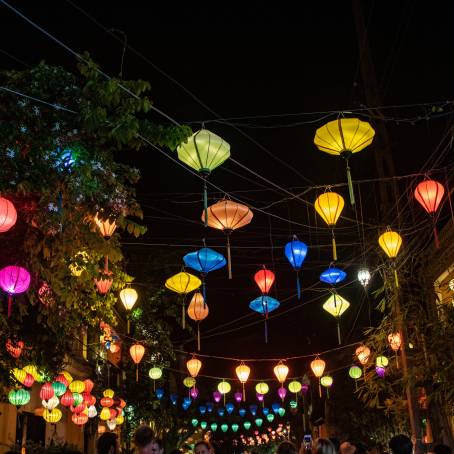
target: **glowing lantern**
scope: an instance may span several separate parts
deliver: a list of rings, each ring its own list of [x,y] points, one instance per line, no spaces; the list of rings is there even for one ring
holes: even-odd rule
[[[25,370],[17,368],[14,368],[12,371],[13,376],[14,376],[17,381],[23,384],[26,378],[27,373]]]
[[[257,418],[256,420],[255,418],[255,423],[257,427],[261,427],[263,423],[263,419],[261,418]]]
[[[222,397],[222,394],[218,391],[214,391],[213,394],[213,398],[216,403],[219,403]]]
[[[135,304],[138,298],[138,294],[136,290],[130,287],[127,287],[120,291],[120,299],[122,302],[124,306],[127,311],[131,310]]]
[[[122,425],[124,422],[124,416],[122,416],[120,415],[115,418],[116,425],[119,426],[117,425]]]
[[[234,411],[235,407],[233,403],[229,402],[225,405],[226,410],[229,415]]]
[[[30,275],[28,271],[24,268],[19,266],[7,266],[0,270],[0,286],[8,295],[8,318],[11,314],[12,302],[12,295],[19,294],[24,292],[28,290],[30,283]]]
[[[38,297],[41,303],[45,306],[51,306],[56,303],[55,302],[55,296],[50,286],[45,282],[44,281],[38,290]]]
[[[295,397],[297,397],[297,394],[301,391],[302,387],[302,384],[298,381],[294,381],[296,380],[292,381],[291,381],[288,386],[289,391],[295,394]]]
[[[88,407],[88,412],[87,416],[90,418],[92,418],[96,417],[98,413],[97,412],[96,407],[93,405],[92,405]]]
[[[387,229],[379,238],[379,245],[384,251],[390,259],[395,259],[397,256],[402,244],[402,237],[396,232],[391,230],[388,226]],[[395,282],[397,287],[399,286],[398,281],[397,272],[394,267]]]
[[[221,425],[221,429],[223,432],[227,432],[228,428],[228,424],[223,424]]]
[[[333,260],[336,261],[337,259],[337,251],[335,238],[334,233],[334,226],[335,226],[344,206],[344,200],[339,194],[332,192],[325,192],[319,196],[316,200],[314,205],[317,212],[326,223],[331,228],[332,236],[332,244]]]
[[[377,376],[381,377],[379,378],[384,378],[386,370],[385,367],[377,366],[375,368]]]
[[[69,390],[73,393],[82,393],[85,389],[85,383],[79,380],[73,380],[69,385]]]
[[[98,431],[97,431],[99,435],[105,433],[106,431],[106,427],[100,424],[99,426],[98,424]]]
[[[221,393],[223,395],[224,399],[224,405],[225,403],[225,395],[231,391],[231,387],[230,383],[227,382],[223,380],[223,381],[220,382],[217,387],[220,394]],[[216,398],[215,399],[216,401]]]
[[[397,352],[401,346],[402,342],[400,333],[396,332],[397,333],[392,333],[388,335],[388,341],[393,351]]]
[[[284,383],[289,372],[289,368],[281,361],[274,368],[274,373],[278,381],[282,384]]]
[[[187,361],[186,365],[188,370],[191,377],[196,378],[202,366],[202,362],[198,359],[194,357],[191,358],[191,359]]]
[[[231,262],[230,235],[233,231],[250,223],[253,217],[252,211],[245,205],[229,200],[222,200],[208,207],[208,226],[221,230],[226,234],[227,240],[227,258],[229,279],[232,279]],[[205,223],[205,212],[203,212],[202,219]]]
[[[109,408],[110,414],[110,419],[113,419],[117,417],[117,410],[116,410],[113,408]]]
[[[331,376],[327,375],[322,377],[321,377],[320,381],[321,385],[328,388],[332,386],[333,382],[333,378]]]
[[[82,394],[78,393],[74,393],[72,394],[74,401],[74,406],[77,406],[83,403],[84,400]]]
[[[385,368],[386,367],[388,366],[389,362],[388,358],[384,356],[377,356],[376,361],[376,366]]]
[[[242,400],[242,393],[240,392],[235,392],[234,394],[234,398],[237,403],[240,403]]]
[[[336,318],[337,324],[337,330],[339,346],[341,344],[340,323],[339,324],[340,316],[349,308],[350,304],[347,300],[339,295],[333,291],[331,295],[328,299],[323,305],[323,309]]]
[[[332,285],[334,285],[344,281],[347,275],[346,274],[343,270],[333,267],[329,267],[329,268],[322,272],[320,276],[320,281]]]
[[[270,413],[266,415],[266,417],[269,422],[273,422],[274,418],[275,418],[274,414]]]
[[[25,345],[23,341],[19,341],[15,342],[11,341],[11,339],[8,339],[6,343],[6,349],[9,354],[14,358],[19,358]]]
[[[272,286],[275,280],[275,276],[273,272],[269,270],[267,270],[264,265],[263,267],[264,268],[260,270],[254,275],[254,279],[262,294],[264,295],[268,294],[268,293]]]
[[[155,391],[155,381],[160,379],[161,378],[163,373],[161,368],[157,367],[152,367],[149,371],[149,375],[150,377],[153,381],[153,388]]]
[[[55,382],[59,382],[65,385],[65,387],[67,387],[69,386],[69,382],[63,374],[59,374],[55,379]]]
[[[113,234],[117,227],[115,221],[110,222],[110,220],[108,219],[103,220],[98,217],[98,213],[97,213],[94,219],[95,222],[100,232],[103,237],[109,239]]]
[[[230,145],[220,137],[206,129],[201,129],[188,138],[186,142],[181,143],[177,148],[178,159],[195,170],[201,175],[204,181],[204,200],[205,226],[208,226],[208,211],[207,188],[206,180],[212,171],[230,157]]]
[[[85,251],[80,251],[74,256],[73,261],[69,266],[70,271],[73,276],[79,277],[86,268],[85,267],[89,260],[89,256],[87,252]]]
[[[49,409],[47,410],[52,410],[58,406],[60,402],[59,401],[58,397],[54,395],[48,400],[42,400],[42,403],[43,407]]]
[[[357,391],[357,380],[361,377],[362,373],[362,369],[357,366],[351,366],[349,369],[349,376],[355,380],[355,388]]]
[[[233,432],[237,432],[239,428],[239,425],[235,423],[231,425],[231,428]]]
[[[356,349],[355,353],[360,363],[364,366],[366,365],[369,360],[370,356],[370,350],[367,346],[363,345],[361,345]]]
[[[45,383],[41,388],[39,396],[40,396],[40,399],[45,400],[47,400],[54,396],[55,392],[53,388],[51,383]]]
[[[74,413],[71,418],[73,423],[77,425],[81,426],[87,423],[88,419],[88,415],[87,415],[84,413],[78,413],[80,414]]]
[[[287,392],[287,391],[282,385],[278,390],[278,396],[280,397],[283,402],[286,396]]]
[[[191,423],[193,427],[197,427],[199,421],[195,418],[194,417],[191,421]]]
[[[363,268],[358,271],[357,277],[362,286],[365,287],[367,286],[370,280],[371,276],[369,271],[367,268]]]
[[[86,409],[86,405],[84,403],[80,403],[73,407],[72,405],[70,408],[71,412],[74,413],[81,413],[85,411]]]
[[[319,377],[319,394],[321,398],[320,376],[321,377],[322,376],[325,369],[326,363],[321,359],[317,356],[310,364],[312,370],[314,374],[318,379]]]
[[[47,409],[44,409],[43,414],[43,419],[47,422],[53,424],[55,424],[61,420],[62,416],[62,411],[57,408],[55,408],[51,410]]]
[[[140,344],[135,344],[130,347],[130,355],[132,359],[136,365],[136,382],[138,382],[138,366],[142,359],[144,355],[145,351],[145,347]]]
[[[109,419],[110,419],[110,411],[108,407],[103,407],[100,414],[100,419],[105,421]]]
[[[11,404],[16,406],[18,407],[24,405],[26,405],[30,400],[30,394],[27,390],[21,389],[16,389],[18,390],[13,390],[8,393],[8,399]]]
[[[100,403],[102,407],[106,407],[109,408],[113,406],[114,404],[114,399],[109,397],[103,397],[100,399]]]
[[[207,422],[203,421],[200,423],[200,425],[203,430],[206,429],[207,426]]]
[[[83,381],[84,385],[84,390],[86,393],[90,393],[93,389],[94,387],[94,383],[90,379],[86,379]]]
[[[28,387],[28,388],[32,386],[34,384],[35,380],[33,376],[31,374],[27,373],[25,378],[23,382],[24,386]]]
[[[14,226],[17,220],[17,213],[15,208],[12,202],[7,199],[3,197],[0,197],[0,233],[6,232]]]
[[[371,125],[356,118],[338,118],[317,129],[314,142],[318,149],[329,154],[339,156],[345,159],[346,163],[347,177],[351,205],[355,205],[355,200],[349,164],[349,160],[352,154],[360,151],[372,143],[375,133]]]
[[[115,342],[112,342],[109,348],[110,352],[113,354],[115,354],[119,352],[121,348],[119,344]],[[129,318],[128,320],[128,325],[129,323]],[[128,331],[129,333],[129,330]]]
[[[100,294],[105,295],[110,289],[113,282],[113,280],[111,276],[113,274],[109,271],[107,270],[103,270],[99,278],[95,278],[94,281],[98,290]]]
[[[189,317],[193,320],[197,322],[197,345],[199,351],[200,349],[200,322],[205,319],[209,315],[209,311],[208,307],[205,302],[203,296],[200,292],[195,292],[188,307],[187,312]]]
[[[184,386],[188,388],[191,388],[195,386],[196,382],[195,378],[191,377],[185,377],[185,379],[183,381]]]
[[[95,405],[96,401],[96,397],[87,392],[83,392],[85,393],[82,393],[83,401],[87,406],[90,406]]]
[[[108,397],[113,398],[115,394],[113,390],[109,388],[103,391],[103,395],[104,397]]]
[[[264,395],[268,393],[269,391],[269,387],[267,383],[265,382],[261,382],[257,384],[255,388],[256,392],[262,395]]]
[[[36,365],[31,364],[27,364],[29,365],[24,366],[23,370],[29,374],[32,375],[35,381],[39,382],[43,381],[42,378],[41,374],[40,374]]]
[[[239,380],[242,384],[243,390],[243,401],[245,401],[245,388],[244,386],[248,379],[250,374],[250,368],[243,362],[241,362],[239,366],[237,366],[235,370],[237,376]]]
[[[52,383],[52,387],[56,396],[59,397],[60,397],[66,392],[67,388],[63,383],[59,381],[56,381]]]
[[[199,392],[198,388],[194,387],[190,390],[190,395],[193,400],[196,400],[199,394]]]
[[[249,303],[249,308],[254,311],[264,316],[265,320],[265,342],[268,343],[268,329],[267,322],[269,313],[275,310],[280,306],[280,302],[274,298],[273,298],[268,295],[263,295],[256,298]]]
[[[165,283],[165,287],[181,295],[185,295],[198,288],[202,285],[202,281],[197,277],[189,273],[185,272],[181,272],[167,279]],[[185,313],[184,300],[182,300],[182,324],[184,330],[185,328]]]
[[[244,428],[247,430],[249,430],[251,426],[251,422],[247,421],[246,420],[243,424]]]
[[[69,407],[73,405],[74,403],[74,399],[73,394],[69,391],[67,391],[62,395],[61,400],[61,404],[66,407]]]
[[[111,431],[115,430],[116,426],[116,421],[114,420],[107,420],[106,423],[110,431],[111,429]]]
[[[306,244],[298,240],[299,239],[294,234],[291,241],[285,245],[284,252],[287,259],[290,263],[296,273],[297,294],[299,301],[301,298],[301,286],[299,276],[299,272],[306,257],[308,248]]]

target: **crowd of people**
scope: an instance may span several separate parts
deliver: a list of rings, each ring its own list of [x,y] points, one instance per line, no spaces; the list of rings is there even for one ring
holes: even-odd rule
[[[341,442],[334,438],[329,439],[325,438],[318,438],[310,445],[303,443],[299,449],[294,444],[289,441],[282,442],[278,447],[275,454],[368,454],[372,454],[372,451],[368,451],[362,444],[349,441],[345,441]],[[154,436],[152,429],[147,426],[141,426],[135,431],[133,443],[138,454],[181,454],[180,450],[164,453],[164,447],[162,441]],[[380,451],[373,454],[413,454],[414,450],[414,446],[412,440],[405,435],[401,435],[393,436],[389,442],[389,450]],[[97,449],[98,454],[120,454],[117,435],[114,433],[104,433],[98,438]],[[215,449],[208,441],[202,440],[196,443],[194,447],[194,454],[217,454]],[[449,446],[440,444],[434,446],[432,451],[427,454],[452,454]],[[256,454],[252,449],[249,454]]]

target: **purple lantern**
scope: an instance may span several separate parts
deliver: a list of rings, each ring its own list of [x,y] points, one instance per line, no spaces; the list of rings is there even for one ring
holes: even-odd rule
[[[234,395],[234,397],[236,401],[237,403],[238,401],[238,403],[242,401],[242,393],[240,392],[236,392]]]
[[[259,402],[263,402],[264,400],[264,394],[256,393],[256,397]]]
[[[278,390],[278,394],[282,401],[284,401],[284,400],[286,396],[287,392],[286,388],[285,388],[281,386]]]
[[[194,387],[190,390],[190,395],[192,399],[196,400],[199,394],[199,392],[198,388]]]
[[[26,269],[19,266],[8,266],[0,270],[0,286],[8,295],[8,318],[11,314],[12,295],[19,294],[24,292],[28,290],[30,283],[30,274]]]
[[[213,398],[216,403],[219,403],[222,397],[222,395],[219,391],[215,391],[214,393],[213,391]]]
[[[380,378],[384,378],[385,374],[385,369],[384,367],[376,366],[375,369],[376,373]]]
[[[303,395],[306,395],[308,391],[309,387],[309,385],[305,383],[303,383],[302,386],[302,391]]]

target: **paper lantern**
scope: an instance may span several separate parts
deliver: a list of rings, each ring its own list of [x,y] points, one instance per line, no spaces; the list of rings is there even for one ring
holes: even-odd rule
[[[295,394],[299,393],[301,391],[302,387],[301,383],[298,381],[294,381],[296,380],[292,381],[291,381],[288,386],[289,391]]]
[[[233,403],[229,402],[225,405],[226,410],[229,415],[234,411],[235,407]]]
[[[274,373],[278,381],[282,384],[284,383],[289,372],[289,368],[281,361],[274,368]]]
[[[55,379],[55,382],[59,382],[65,385],[65,387],[67,387],[69,386],[69,382],[63,374],[59,374]]]
[[[287,259],[295,271],[296,275],[297,294],[299,301],[301,298],[301,285],[299,277],[299,272],[306,257],[308,248],[306,244],[298,240],[299,239],[294,234],[291,241],[285,245],[284,252]]]
[[[266,415],[266,417],[268,421],[269,422],[273,422],[274,418],[275,418],[274,414],[270,413]]]
[[[254,279],[262,294],[267,295],[272,286],[275,280],[275,275],[272,271],[268,270],[263,265],[263,269],[259,270],[254,276]]]
[[[114,418],[113,420],[107,420],[106,422],[107,426],[111,431],[115,430],[116,426],[116,422]]]
[[[97,431],[99,435],[100,435],[106,432],[106,427],[100,424],[99,426],[98,424],[98,429]]]
[[[196,400],[199,394],[199,392],[198,388],[194,387],[192,389],[191,387],[190,393],[190,397],[194,400]]]
[[[356,349],[355,353],[359,361],[363,366],[366,365],[369,360],[370,356],[370,349],[366,346],[365,345],[361,345]]]
[[[257,427],[261,427],[263,423],[263,419],[261,418],[257,418],[256,420],[255,418],[255,423]]]
[[[52,387],[56,396],[59,397],[60,397],[66,392],[67,388],[64,384],[64,383],[57,381],[56,381],[52,383]]]
[[[202,362],[198,359],[194,357],[191,358],[191,359],[187,361],[186,365],[188,370],[191,377],[196,378],[202,366]]]
[[[240,417],[244,417],[246,414],[246,409],[244,408],[239,408],[238,412],[240,416]]]
[[[344,271],[335,267],[330,267],[324,271],[320,274],[320,281],[331,285],[335,285],[345,280],[345,279],[347,275]]]
[[[103,407],[111,408],[114,404],[114,399],[109,397],[102,397],[100,400],[100,405]]]
[[[327,375],[320,378],[320,382],[323,387],[327,387],[327,388],[331,387],[333,383],[333,379],[331,376]]]
[[[30,394],[27,390],[21,389],[16,389],[18,390],[13,390],[8,393],[8,399],[11,404],[17,406],[17,407],[25,405],[30,401]]]
[[[210,427],[212,431],[216,431],[218,427],[217,423],[211,423]]]
[[[261,402],[264,406],[264,397],[266,397],[262,394],[256,392],[256,397],[259,402]]]
[[[249,366],[248,366],[242,362],[239,366],[237,366],[235,370],[237,376],[239,380],[242,384],[243,390],[243,400],[244,402],[246,398],[245,395],[245,388],[244,386],[248,379],[250,374],[250,370]]]
[[[23,383],[25,387],[29,388],[34,384],[35,380],[33,376],[31,374],[27,373],[23,382]]]
[[[88,419],[88,415],[87,415],[83,413],[76,414],[78,413],[74,413],[71,418],[73,423],[79,426],[81,426],[87,423]]]
[[[388,366],[389,362],[388,358],[384,356],[377,356],[376,361],[376,366],[385,368],[386,367]]]
[[[41,400],[47,400],[54,396],[55,394],[55,392],[53,388],[51,383],[45,383],[41,388],[39,395]]]
[[[99,278],[95,278],[94,281],[98,290],[100,294],[104,295],[107,294],[111,287],[113,282],[113,278],[111,277],[112,273],[108,270],[104,270],[101,274]]]
[[[200,423],[200,426],[203,430],[206,429],[207,425],[207,422],[203,421]]]
[[[108,388],[103,391],[103,395],[104,397],[108,397],[113,398],[115,394],[115,393],[112,389]]]
[[[254,404],[250,404],[252,405],[249,405],[249,409],[251,413],[252,416],[255,416],[258,410],[258,406]]]
[[[243,424],[244,428],[247,430],[249,430],[251,426],[251,422],[247,421],[246,420]]]
[[[135,304],[138,298],[138,294],[136,290],[132,288],[128,287],[120,291],[120,299],[122,302],[124,306],[127,311],[131,310]]]
[[[321,359],[317,356],[310,364],[310,366],[314,374],[318,379],[319,377],[319,394],[321,398],[320,376],[321,377],[322,376],[325,369],[326,363]]]
[[[17,220],[17,213],[15,208],[12,202],[5,198],[0,196],[0,233],[6,232],[12,228],[15,224]]]
[[[191,388],[195,386],[196,382],[195,378],[191,377],[185,377],[185,379],[183,381],[184,386],[188,388]]]
[[[381,248],[382,248],[389,258],[393,259],[397,257],[399,251],[402,244],[402,238],[397,232],[393,231],[388,227],[386,232],[383,233],[379,238],[379,244]]]
[[[207,189],[206,180],[212,171],[230,157],[230,145],[220,137],[206,129],[201,129],[188,138],[186,142],[181,143],[177,148],[178,159],[198,172],[202,177],[204,181],[204,202],[205,226],[208,226],[208,212]]]
[[[27,364],[29,365],[24,366],[23,370],[27,372],[29,374],[33,376],[34,380],[38,382],[42,382],[43,380],[43,378],[41,374],[40,374],[36,365],[31,364]]]
[[[281,386],[282,387],[278,388],[278,395],[281,399],[283,402],[286,396],[287,392],[287,390],[285,388]]]
[[[328,299],[323,305],[323,309],[336,318],[337,322],[337,330],[339,346],[341,344],[340,323],[339,324],[340,316],[349,308],[350,304],[347,300],[339,295],[335,292],[332,292],[331,296]]]
[[[337,262],[337,250],[335,238],[334,233],[334,228],[340,216],[344,206],[344,199],[338,194],[334,192],[325,192],[318,197],[315,202],[314,206],[317,212],[320,216],[331,229],[332,237],[332,244],[333,260]]]
[[[6,343],[6,349],[9,354],[14,358],[19,358],[25,345],[23,341],[19,340],[20,341],[13,341],[9,338]]]
[[[27,373],[25,370],[17,368],[14,368],[11,372],[14,377],[18,382],[23,384],[24,380],[25,381]]]
[[[83,381],[84,385],[84,391],[87,393],[91,393],[94,387],[94,383],[90,379],[86,379]]]
[[[42,400],[42,403],[43,407],[49,409],[47,410],[51,410],[55,408],[59,405],[60,402],[57,396],[53,395],[49,400]]]
[[[256,298],[249,303],[249,308],[254,311],[264,316],[264,325],[265,343],[269,342],[268,341],[268,314],[276,309],[280,306],[280,302],[274,298],[273,298],[268,295],[263,295]]]
[[[253,217],[252,211],[245,205],[227,199],[218,202],[208,207],[208,226],[222,231],[226,234],[227,240],[227,258],[229,278],[232,279],[231,262],[230,235],[233,231],[250,223]],[[202,213],[202,220],[206,225],[205,212]]]
[[[71,406],[70,409],[72,413],[76,413],[76,414],[84,412],[87,407],[86,407],[85,403],[82,402],[74,406]]]
[[[28,271],[24,268],[19,266],[7,266],[0,270],[0,286],[8,295],[8,318],[11,314],[12,302],[12,296],[18,294],[26,292],[28,290],[30,283],[30,275]]]
[[[257,384],[255,388],[256,392],[262,395],[264,395],[268,393],[269,389],[269,387],[267,383],[265,382],[261,382]]]
[[[360,151],[372,143],[375,133],[371,125],[367,122],[362,121],[356,118],[338,118],[317,129],[314,139],[314,143],[318,149],[331,155],[340,156],[345,159],[346,163],[347,179],[351,204],[355,205],[355,200],[349,162],[351,155]]]
[[[60,401],[63,406],[68,407],[72,406],[74,403],[74,398],[73,394],[69,391],[66,391],[62,396]]]
[[[195,292],[188,307],[187,312],[189,317],[193,320],[197,322],[197,348],[200,352],[200,322],[206,318],[209,314],[209,310],[207,305],[204,300],[203,295],[199,292]]]
[[[149,371],[149,375],[152,380],[159,380],[162,376],[163,372],[161,368],[157,367],[151,367]]]
[[[221,429],[223,432],[227,432],[228,428],[228,424],[225,424],[225,423],[221,425]]]
[[[234,398],[237,403],[240,403],[242,400],[242,393],[240,392],[235,392],[234,394]]]
[[[362,286],[365,287],[367,286],[370,280],[371,276],[369,271],[367,268],[363,268],[358,271],[357,277]]]
[[[96,401],[96,397],[87,392],[83,392],[85,393],[82,393],[83,401],[87,406],[90,406],[95,405]]]
[[[43,417],[46,422],[53,424],[55,424],[61,420],[62,416],[62,411],[57,408],[55,408],[51,410],[45,409],[43,413]]]
[[[359,379],[362,375],[362,369],[357,366],[351,366],[349,369],[349,376],[354,379],[356,380]]]
[[[83,403],[84,400],[82,394],[76,392],[72,394],[74,401],[74,406],[77,406]]]
[[[73,393],[82,393],[85,389],[85,385],[83,381],[77,380],[73,380],[69,385],[69,390]]]
[[[103,220],[97,215],[100,213],[97,213],[94,219],[95,222],[102,236],[108,239],[112,236],[115,231],[117,227],[115,221],[110,222],[109,218]]]
[[[110,417],[110,411],[108,407],[103,407],[101,411],[99,416],[101,420],[107,421]]]
[[[219,416],[222,417],[223,417],[225,413],[225,409],[223,408],[218,408],[217,411]],[[225,402],[225,399],[224,400]]]
[[[117,425],[122,425],[124,422],[124,416],[122,416],[120,415],[115,418],[116,425],[119,426]]]
[[[109,408],[110,415],[110,419],[114,419],[116,418],[118,413],[116,412],[118,411],[113,408]]]
[[[283,407],[279,408],[278,413],[280,417],[283,417],[284,416],[286,412],[285,408],[281,408]]]
[[[201,415],[204,415],[205,414],[207,409],[206,410],[206,406],[200,405],[199,407],[199,411]]]
[[[386,370],[385,367],[377,366],[376,365],[375,369],[377,376],[381,377],[379,378],[384,378]]]
[[[132,359],[136,365],[136,382],[138,382],[138,366],[142,359],[144,355],[145,351],[145,347],[140,344],[135,344],[130,347],[130,354]]]
[[[199,421],[197,420],[199,419],[193,418],[191,421],[191,423],[193,427],[197,427]]]

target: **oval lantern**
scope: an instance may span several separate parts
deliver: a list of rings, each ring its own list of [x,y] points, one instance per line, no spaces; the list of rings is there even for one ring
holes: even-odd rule
[[[322,377],[321,377],[320,381],[322,386],[327,388],[331,387],[333,383],[333,379],[331,376],[327,375]]]
[[[392,350],[396,352],[400,349],[402,342],[400,333],[396,332],[397,333],[392,333],[388,335],[388,341]]]
[[[61,397],[66,392],[67,388],[64,384],[64,383],[58,381],[54,381],[52,384],[52,387],[57,397]]]
[[[310,366],[314,374],[318,379],[319,377],[319,394],[321,398],[321,394],[320,377],[322,376],[325,369],[326,363],[321,359],[317,356],[310,364]]]
[[[196,382],[195,378],[191,377],[185,377],[183,381],[184,386],[188,388],[191,388],[195,386]]]
[[[389,362],[388,358],[384,356],[377,356],[376,361],[376,366],[384,368],[388,366]]]
[[[200,352],[200,322],[204,320],[209,314],[209,310],[207,305],[204,300],[203,295],[199,292],[195,292],[188,307],[187,312],[189,317],[193,320],[197,322],[197,348]]]
[[[264,265],[262,269],[255,273],[254,279],[262,294],[263,295],[268,294],[275,280],[275,274],[271,271],[266,269]]]
[[[15,224],[17,220],[17,212],[12,202],[7,199],[3,197],[0,197],[0,233],[6,232],[12,228]]]
[[[73,393],[82,393],[85,389],[85,383],[79,380],[73,380],[69,385],[69,390]]]
[[[136,365],[136,382],[138,382],[138,366],[141,361],[143,357],[145,352],[145,348],[143,345],[139,344],[135,344],[130,347],[130,354],[132,359]]]
[[[127,311],[131,310],[135,304],[138,298],[138,294],[136,290],[130,287],[127,287],[120,291],[120,299],[122,302],[124,306]]]
[[[261,382],[256,385],[255,389],[258,394],[264,395],[268,393],[269,391],[269,387],[267,383],[265,382]]]
[[[357,153],[372,143],[375,133],[371,125],[367,122],[362,121],[357,118],[338,118],[317,129],[314,139],[314,143],[319,150],[335,156],[340,156],[345,159],[346,165],[347,179],[351,204],[355,206],[355,199],[349,163],[349,160],[353,153]]]
[[[47,382],[49,383],[45,383],[41,388],[39,395],[41,400],[48,400],[52,398],[55,394],[55,392],[53,388],[51,383]]]
[[[395,259],[397,256],[402,244],[402,237],[396,232],[391,230],[390,227],[387,227],[386,231],[380,236],[378,241],[380,246],[386,254],[390,259]],[[394,267],[395,284],[398,288],[399,286],[397,272],[396,268]]]
[[[16,294],[24,293],[28,290],[30,283],[30,275],[28,271],[24,268],[19,266],[7,266],[0,270],[0,286],[8,295],[8,318],[11,314],[12,302],[12,296]]]
[[[356,366],[351,366],[349,369],[349,376],[355,380],[355,390],[357,390],[357,381],[362,375],[362,371],[360,367]]]
[[[87,423],[88,419],[89,419],[87,414],[83,413],[74,413],[71,418],[73,423],[79,426],[81,426]]]
[[[191,359],[187,361],[186,365],[188,370],[191,377],[196,378],[202,366],[202,362],[198,359],[194,357],[191,358]]]
[[[339,295],[333,290],[331,295],[328,299],[323,305],[323,309],[336,318],[337,322],[337,330],[339,346],[341,344],[340,323],[339,324],[340,316],[349,308],[350,304],[347,300]]]
[[[324,271],[320,274],[320,281],[331,285],[335,285],[345,280],[345,279],[347,275],[344,271],[335,267],[330,267]]]
[[[231,384],[225,381],[221,381],[218,385],[217,387],[219,392],[224,395],[230,392],[231,390]],[[216,401],[216,396],[215,399]]]
[[[47,409],[44,409],[43,414],[43,419],[47,422],[51,424],[55,424],[61,420],[62,416],[62,411],[57,408],[55,408],[51,410]]]
[[[104,397],[108,397],[113,398],[115,394],[114,390],[113,390],[109,388],[103,391],[103,395]]]
[[[246,399],[245,394],[245,386],[244,386],[248,379],[251,371],[249,366],[248,366],[243,362],[241,362],[239,366],[236,367],[235,371],[238,378],[242,385],[243,391],[243,401],[247,400]]]
[[[334,192],[325,192],[318,197],[315,202],[314,206],[317,212],[320,216],[331,229],[332,237],[332,246],[333,260],[337,262],[337,250],[335,238],[334,233],[334,228],[340,216],[344,206],[344,199],[338,194]]]
[[[363,268],[358,271],[357,277],[362,286],[365,287],[367,286],[371,278],[371,275],[368,269],[367,268]]]
[[[302,384],[298,381],[294,380],[295,381],[291,381],[288,386],[289,391],[295,394],[295,395],[299,393],[300,392],[302,388]]]
[[[24,405],[26,405],[30,400],[30,395],[29,391],[22,389],[16,389],[18,390],[13,390],[8,393],[8,399],[11,404],[18,407]]]
[[[250,223],[253,217],[252,211],[245,205],[226,199],[208,207],[208,226],[222,231],[226,234],[227,240],[227,258],[229,279],[232,279],[231,255],[230,244],[230,235],[235,230],[245,226]],[[205,212],[202,213],[202,220],[206,225]]]
[[[284,252],[286,257],[290,264],[296,272],[296,281],[298,301],[301,299],[301,285],[299,277],[299,272],[305,259],[307,254],[308,248],[306,244],[298,240],[297,236],[294,234],[292,240],[285,245]]]
[[[60,400],[61,404],[66,407],[69,407],[73,405],[74,403],[74,398],[73,394],[69,391],[66,391],[62,396]]]
[[[161,368],[157,367],[152,367],[149,371],[149,375],[151,379],[155,380],[159,380],[162,376],[163,373]]]
[[[279,383],[283,384],[285,381],[289,372],[289,369],[281,360],[274,368],[273,370],[276,377],[279,382]]]

